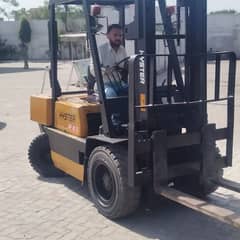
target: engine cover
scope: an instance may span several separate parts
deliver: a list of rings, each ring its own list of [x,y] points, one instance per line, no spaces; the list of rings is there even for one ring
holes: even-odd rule
[[[77,96],[79,97],[73,96],[75,97],[70,97],[60,98],[55,104],[55,125],[54,123],[55,128],[56,128],[72,135],[84,138],[88,136],[88,114],[95,113],[99,113],[100,111],[100,104],[96,103],[89,103],[86,97],[82,96]]]

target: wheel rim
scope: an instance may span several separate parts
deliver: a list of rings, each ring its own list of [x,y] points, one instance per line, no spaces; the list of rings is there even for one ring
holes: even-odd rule
[[[98,201],[103,207],[107,207],[111,206],[115,199],[116,187],[116,186],[113,175],[107,166],[101,162],[97,162],[94,167],[93,170],[93,187],[94,193]]]

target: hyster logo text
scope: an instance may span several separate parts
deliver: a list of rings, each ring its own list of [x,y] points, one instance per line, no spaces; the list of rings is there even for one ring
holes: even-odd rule
[[[67,113],[61,113],[60,112],[59,117],[65,120],[66,121],[71,121],[71,122],[75,121],[75,116],[73,114]]]

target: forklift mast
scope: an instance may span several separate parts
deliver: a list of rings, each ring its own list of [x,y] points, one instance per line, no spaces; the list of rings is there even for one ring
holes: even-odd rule
[[[162,184],[166,184],[169,178],[169,152],[173,149],[186,148],[190,146],[200,146],[202,157],[202,166],[200,171],[201,179],[206,182],[210,179],[214,179],[217,164],[221,164],[225,167],[232,165],[233,132],[234,124],[234,98],[236,63],[236,57],[234,53],[216,53],[214,56],[216,60],[215,85],[215,99],[207,99],[207,0],[185,0],[177,1],[177,29],[174,28],[171,14],[168,10],[165,0],[158,0],[159,9],[162,20],[163,30],[162,34],[156,35],[155,0],[149,1],[140,0],[135,6],[135,20],[127,29],[126,39],[135,40],[136,52],[137,56],[130,57],[129,66],[129,112],[128,135],[128,179],[130,186],[135,186],[141,179],[142,172],[137,172],[139,161],[139,156],[144,155],[144,161],[149,162],[153,169],[154,187],[156,191]],[[226,99],[228,108],[227,115],[227,127],[222,129],[216,129],[216,125],[208,124],[207,103]],[[228,94],[226,98],[220,98],[220,65],[224,57],[229,61],[228,84]],[[158,82],[157,63],[161,62],[164,57],[168,59],[166,86],[159,86]],[[216,158],[215,151],[216,141],[224,139],[227,143],[227,149],[224,163],[214,162]],[[159,39],[167,42],[168,54],[156,53],[156,43]],[[185,43],[185,51],[182,55],[178,53],[177,45],[180,41]],[[179,28],[183,12],[185,21],[185,32],[181,32]],[[179,62],[183,58],[183,69]],[[211,145],[211,150],[207,147]],[[162,101],[166,98],[167,102]]]
[[[184,8],[185,15],[186,29],[185,34],[180,34],[178,28],[178,34],[175,33],[171,17],[167,10],[166,1],[164,0],[159,0],[158,3],[164,31],[162,35],[156,35],[156,18],[155,14],[156,10],[155,3],[157,1],[151,0],[147,1],[143,0],[138,0],[135,6],[135,22],[131,24],[130,28],[127,27],[126,39],[135,40],[135,50],[136,54],[151,55],[157,55],[156,46],[156,40],[166,40],[169,54],[169,71],[174,73],[178,89],[182,94],[183,100],[188,101],[195,101],[203,99],[206,99],[206,80],[207,76],[206,72],[207,58],[207,13],[206,0],[185,0],[177,1],[177,8],[181,9]],[[137,85],[140,97],[136,99],[137,103],[154,104],[156,100],[156,60],[157,56],[153,56],[145,59],[144,71],[145,75],[143,79],[140,79],[140,84]],[[183,80],[177,48],[177,43],[180,39],[185,40],[185,81]],[[206,122],[206,108],[204,108],[199,117],[203,119],[202,122]],[[147,121],[147,111],[143,112],[143,116]],[[180,16],[181,11],[177,12]],[[179,21],[181,21],[181,17],[179,16]]]

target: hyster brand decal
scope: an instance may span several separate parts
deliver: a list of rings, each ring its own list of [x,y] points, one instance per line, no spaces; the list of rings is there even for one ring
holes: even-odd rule
[[[61,113],[60,112],[59,117],[65,120],[66,121],[70,121],[71,122],[75,121],[76,117],[75,119],[75,115],[68,113]]]
[[[145,63],[144,56],[143,56],[139,58],[139,65],[140,79],[140,83],[143,85],[145,85]],[[139,52],[142,56],[144,53],[144,51],[140,50]]]

